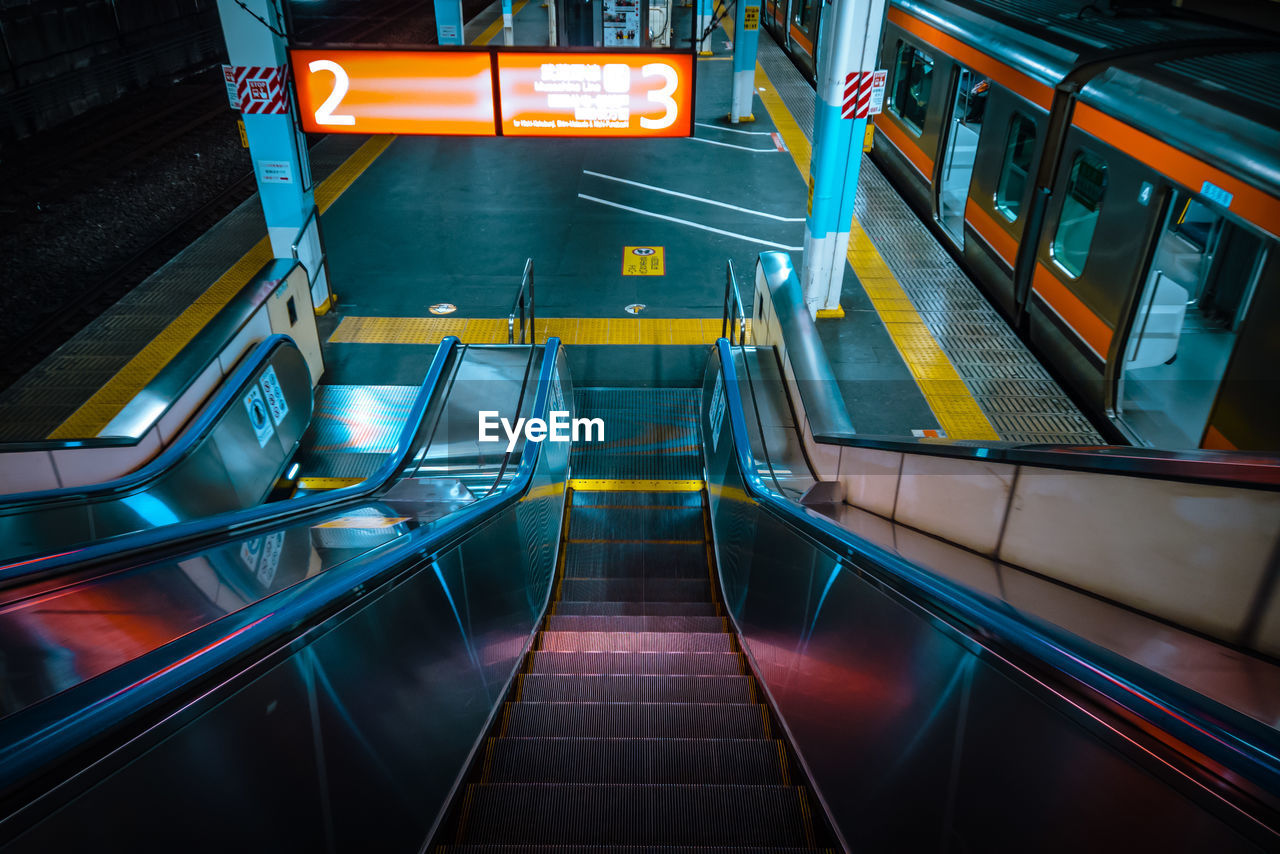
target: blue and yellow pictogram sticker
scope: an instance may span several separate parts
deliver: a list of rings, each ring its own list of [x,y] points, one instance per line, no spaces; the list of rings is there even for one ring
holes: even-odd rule
[[[661,276],[665,274],[664,246],[626,246],[623,251],[622,276]]]

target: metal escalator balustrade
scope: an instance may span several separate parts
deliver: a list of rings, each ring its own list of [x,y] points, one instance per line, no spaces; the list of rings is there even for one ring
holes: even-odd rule
[[[606,445],[575,444],[573,483],[591,486],[572,490],[556,583],[547,615],[463,787],[435,850],[439,854],[477,854],[507,851],[800,852],[829,845],[821,813],[739,648],[718,596],[701,482],[689,478],[697,473],[696,390],[579,390],[579,413],[606,418]]]
[[[719,575],[728,616],[827,811],[846,850],[1079,850],[1264,851],[1280,845],[1280,745],[1275,729],[1234,711],[1088,641],[912,563],[849,531],[785,494],[751,452],[749,414],[734,348],[721,339],[707,368],[700,418]]]

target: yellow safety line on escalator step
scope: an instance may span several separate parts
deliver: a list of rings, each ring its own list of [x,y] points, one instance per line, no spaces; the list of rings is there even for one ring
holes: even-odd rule
[[[875,308],[947,438],[954,440],[998,440],[999,436],[950,361],[919,315],[913,304],[855,216],[851,222],[847,260]],[[760,95],[805,182],[809,180],[811,146],[762,67],[757,63],[756,80]]]
[[[49,435],[49,439],[78,439],[95,437],[194,337],[273,257],[269,239],[263,237],[198,297],[175,319],[96,392]],[[368,140],[315,189],[315,201],[322,214],[393,142],[394,136],[376,136]]]
[[[722,335],[722,318],[711,318],[539,318],[535,325],[535,337],[538,342],[556,336],[566,345],[642,344],[647,345],[710,345]],[[508,342],[508,322],[506,318],[372,317],[347,316],[341,321],[329,339],[330,343],[355,344],[437,344],[446,336],[457,336],[463,343],[500,344]]]
[[[700,480],[614,479],[579,479],[575,478],[570,480],[570,487],[577,491],[600,492],[698,492],[703,488],[704,482]]]

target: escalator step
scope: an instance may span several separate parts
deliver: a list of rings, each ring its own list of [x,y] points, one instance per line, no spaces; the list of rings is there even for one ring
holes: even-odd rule
[[[501,784],[468,786],[469,807],[459,841],[516,843],[527,841],[585,844],[700,844],[773,846],[777,845],[804,846],[806,839],[806,811],[799,790],[789,786],[558,784],[530,785]]]
[[[506,738],[490,740],[485,759],[486,783],[647,783],[779,785],[788,782],[784,774],[784,748],[775,740],[709,739],[643,739]]]
[[[566,547],[564,572],[566,578],[663,578],[708,579],[707,553],[704,541],[699,537],[696,543],[666,543],[648,542],[632,543],[571,541]]]
[[[558,702],[625,702],[750,703],[756,701],[749,676],[686,676],[612,674],[590,675],[527,674],[521,677],[519,697],[521,702],[551,701]]]
[[[573,509],[570,515],[570,539],[602,539],[625,540],[662,539],[669,540],[702,540],[705,534],[700,506],[678,508],[655,506],[631,507],[580,507]]]
[[[714,616],[672,616],[570,615],[558,613],[548,618],[546,629],[553,631],[663,632],[723,632],[729,629],[727,618]]]
[[[766,847],[742,846],[630,845],[542,845],[464,844],[438,846],[433,850],[438,854],[835,854],[834,849],[826,849],[770,846]]]
[[[698,579],[605,579],[564,577],[560,589],[561,599],[576,600],[690,602],[712,602],[709,579],[705,577]]]
[[[624,737],[645,738],[768,738],[769,734],[763,707],[755,704],[671,703],[594,703],[508,702],[502,735],[509,737],[566,737],[589,738]]]
[[[695,491],[665,492],[611,491],[607,492],[574,490],[572,502],[573,513],[584,507],[631,508],[647,507],[664,508],[701,508],[701,494]]]
[[[611,602],[605,601],[569,601],[561,600],[555,604],[555,616],[667,616],[714,617],[719,616],[714,602],[648,602],[626,601]]]
[[[638,653],[616,652],[581,653],[551,652],[540,651],[532,653],[531,673],[563,674],[626,674],[649,675],[743,675],[742,657],[735,653]]]
[[[732,636],[725,632],[705,633],[662,632],[543,631],[537,641],[539,650],[559,652],[734,652]]]

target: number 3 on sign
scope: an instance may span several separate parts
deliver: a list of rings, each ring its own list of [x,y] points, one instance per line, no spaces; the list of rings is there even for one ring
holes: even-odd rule
[[[664,129],[673,125],[678,117],[678,105],[670,96],[675,93],[678,83],[678,76],[674,68],[662,63],[650,63],[643,66],[641,70],[644,77],[658,76],[663,78],[664,84],[661,88],[648,94],[649,100],[664,107],[666,111],[661,118],[653,119],[641,116],[639,120],[643,128],[653,130]]]
[[[345,69],[334,61],[322,59],[309,62],[308,69],[313,73],[320,71],[328,71],[334,75],[334,87],[330,95],[315,111],[315,120],[318,125],[336,125],[349,126],[355,124],[355,116],[334,113],[349,89],[349,77]]]

